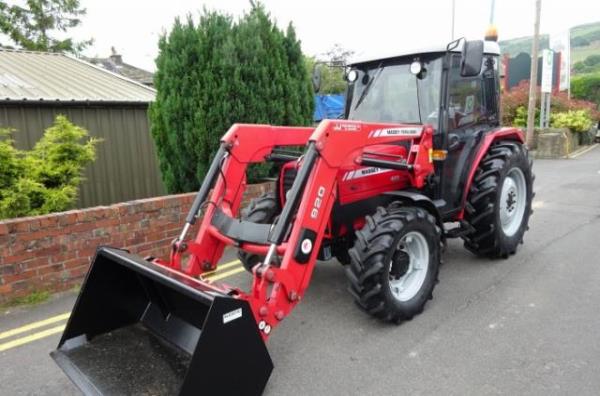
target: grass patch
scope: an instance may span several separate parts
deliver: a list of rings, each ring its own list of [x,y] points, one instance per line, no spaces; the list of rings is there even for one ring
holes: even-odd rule
[[[25,296],[15,298],[2,305],[2,307],[12,307],[22,305],[35,305],[39,304],[48,300],[50,296],[50,292],[46,291],[35,291]]]

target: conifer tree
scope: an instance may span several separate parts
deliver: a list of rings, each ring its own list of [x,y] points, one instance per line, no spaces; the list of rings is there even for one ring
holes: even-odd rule
[[[10,48],[14,46],[27,50],[57,52],[69,52],[77,54],[93,43],[93,39],[79,42],[68,36],[70,30],[81,25],[81,17],[86,15],[86,9],[81,7],[80,0],[27,0],[25,1],[0,1],[0,46]]]
[[[156,143],[163,180],[169,192],[191,191],[198,188],[218,147],[221,137],[233,123],[260,123],[278,125],[309,125],[312,119],[313,95],[299,42],[291,24],[285,33],[276,26],[262,4],[253,2],[251,10],[235,23],[230,16],[204,10],[196,26],[190,16],[184,24],[177,20],[170,33],[160,38],[155,81],[158,96],[151,108],[152,134]],[[269,166],[254,166],[247,172],[251,182],[267,175]]]

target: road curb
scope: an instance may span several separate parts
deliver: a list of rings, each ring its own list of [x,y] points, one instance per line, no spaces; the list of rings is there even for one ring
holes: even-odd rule
[[[568,158],[571,159],[576,158],[594,149],[600,145],[600,144],[596,143],[590,146],[581,148],[570,154],[569,154]]]

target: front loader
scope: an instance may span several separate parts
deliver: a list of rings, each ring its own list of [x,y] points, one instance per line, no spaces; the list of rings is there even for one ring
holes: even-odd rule
[[[531,209],[533,176],[520,130],[498,127],[497,46],[481,42],[455,42],[441,50],[352,63],[348,75],[349,86],[344,120],[324,120],[315,128],[236,124],[225,134],[178,237],[173,241],[169,259],[142,258],[117,248],[99,247],[53,359],[85,394],[248,395],[261,394],[274,367],[265,345],[271,333],[303,298],[318,260],[338,259],[346,268],[350,293],[359,307],[383,321],[399,323],[422,312],[437,282],[442,250],[447,238],[462,237],[467,248],[477,254],[492,257],[509,257],[522,241]],[[226,247],[239,249],[240,259],[253,278],[250,291],[211,282],[202,275],[215,270]],[[259,197],[243,211],[240,206],[246,185],[247,166],[271,160],[280,170],[275,192]],[[202,213],[198,233],[191,239],[189,232]],[[305,146],[304,153],[295,154],[294,147]]]

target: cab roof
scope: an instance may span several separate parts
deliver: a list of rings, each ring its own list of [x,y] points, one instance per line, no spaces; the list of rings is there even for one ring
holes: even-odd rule
[[[367,56],[360,56],[350,60],[348,63],[349,66],[354,65],[395,58],[414,55],[414,56],[423,54],[436,53],[445,53],[446,51],[447,44],[437,46],[412,50],[406,51],[398,51],[394,52],[388,51],[386,53]],[[498,43],[494,41],[484,41],[484,54],[500,55],[500,49]],[[457,46],[450,52],[461,52],[464,44],[464,40],[461,40]]]

